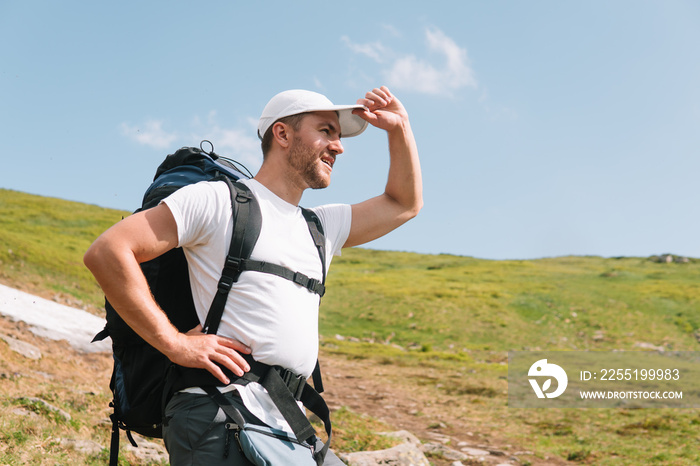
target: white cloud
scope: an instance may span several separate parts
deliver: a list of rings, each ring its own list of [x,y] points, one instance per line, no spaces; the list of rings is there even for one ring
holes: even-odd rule
[[[454,88],[458,88],[466,86],[473,87],[477,87],[477,82],[473,71],[470,65],[466,49],[461,48],[450,38],[445,35],[442,31],[436,29],[426,31],[426,38],[431,49],[444,54],[447,59],[447,68],[442,72],[450,87]]]
[[[425,40],[430,56],[426,57],[420,57],[415,54],[397,54],[379,41],[361,44],[352,42],[348,36],[342,36],[341,40],[356,54],[365,56],[380,64],[387,64],[388,67],[381,72],[386,83],[392,88],[413,91],[433,95],[451,95],[454,91],[467,87],[475,88],[478,86],[475,74],[470,64],[466,49],[458,46],[455,41],[436,28],[425,30]],[[395,39],[399,40],[403,38],[400,32],[391,25],[383,25],[384,29],[390,33]]]
[[[262,163],[262,158],[260,146],[260,141],[257,137],[257,119],[252,118],[248,118],[245,127],[222,127],[216,122],[215,113],[211,112],[209,115],[207,124],[203,125],[199,128],[195,129],[191,139],[198,142],[204,139],[211,141],[214,146],[214,151],[218,154],[235,160],[245,165],[251,172],[255,173]]]
[[[243,164],[254,173],[261,166],[262,158],[259,139],[257,137],[257,119],[252,117],[245,120],[243,124],[237,127],[224,127],[218,121],[217,111],[211,111],[203,118],[197,115],[192,118],[190,125],[189,136],[183,134],[179,135],[173,132],[168,132],[163,129],[163,122],[158,120],[148,120],[142,125],[121,124],[122,133],[130,139],[138,143],[162,150],[175,150],[181,145],[194,146],[198,147],[202,139],[211,141],[217,154],[236,160]]]
[[[454,91],[466,87],[477,88],[477,81],[473,70],[470,65],[466,49],[459,47],[453,40],[437,29],[428,29],[426,33],[426,42],[431,51],[443,56],[446,62],[438,66],[425,59],[410,55],[396,59],[390,69],[384,72],[389,86],[397,89],[410,90],[435,95],[449,95]]]
[[[169,148],[177,138],[176,133],[167,132],[162,128],[163,122],[156,120],[147,120],[142,126],[132,125],[126,123],[122,123],[121,127],[124,135],[133,140],[141,144],[147,145],[159,149]]]
[[[398,38],[398,37],[402,37],[401,33],[397,28],[390,24],[384,24],[383,23],[382,28],[391,35]]]
[[[364,55],[372,59],[378,63],[382,63],[385,61],[385,57],[388,51],[384,45],[379,41],[371,43],[361,44],[352,42],[348,36],[342,36],[341,39],[352,51],[358,54]]]
[[[431,94],[441,94],[441,84],[443,79],[441,73],[431,65],[413,56],[408,56],[395,61],[391,69],[385,72],[389,87],[397,89],[411,90]]]

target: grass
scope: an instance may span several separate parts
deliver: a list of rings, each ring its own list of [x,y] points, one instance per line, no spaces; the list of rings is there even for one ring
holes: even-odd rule
[[[99,451],[91,455],[81,454],[63,443],[69,439],[90,439],[108,446],[109,427],[101,422],[106,416],[106,407],[109,400],[108,393],[101,385],[108,377],[108,355],[78,355],[62,348],[62,343],[41,340],[23,328],[19,329],[3,322],[2,333],[13,333],[41,349],[43,356],[40,360],[30,361],[13,352],[4,344],[0,344],[0,464],[20,465],[25,464],[105,464],[97,458],[104,453]]]
[[[322,352],[385,366],[391,365],[396,373],[396,380],[411,380],[416,399],[434,400],[448,407],[454,419],[498,437],[535,453],[533,465],[552,457],[583,464],[614,465],[662,464],[667,465],[692,465],[700,463],[700,411],[695,409],[517,409],[508,407],[507,386],[507,368],[503,360],[505,354],[495,351],[472,351],[460,355],[430,351],[405,351],[378,343],[335,341],[327,339],[323,341]]]
[[[542,456],[550,455],[583,464],[697,464],[700,460],[700,415],[696,409],[636,410],[576,409],[508,409],[504,361],[508,350],[638,350],[643,343],[671,350],[697,351],[700,334],[700,266],[698,262],[662,264],[641,258],[561,257],[527,261],[491,261],[445,255],[434,256],[354,249],[345,252],[332,267],[321,316],[321,333],[326,336],[324,351],[398,366],[431,367],[436,369],[432,376],[414,375],[415,384],[434,388],[435,397],[452,398],[463,408],[461,417],[489,427]],[[340,342],[328,337],[338,334],[346,338]]]
[[[128,213],[75,202],[36,196],[14,191],[0,189],[0,279],[6,282],[19,283],[30,289],[40,288],[55,294],[68,295],[94,308],[101,306],[103,301],[99,289],[88,271],[82,264],[82,256],[89,245],[101,233]]]
[[[328,291],[322,303],[320,323],[322,355],[362,360],[396,371],[396,380],[451,407],[454,419],[465,420],[535,452],[537,458],[552,457],[584,464],[700,464],[700,411],[692,409],[516,409],[507,407],[507,350],[635,350],[643,343],[671,350],[696,351],[700,337],[700,262],[658,263],[642,258],[564,257],[517,261],[491,261],[465,257],[351,249],[335,260],[328,279]],[[82,264],[82,254],[100,233],[129,213],[0,189],[0,282],[38,293],[74,300],[101,316],[102,293]],[[41,377],[12,375],[50,371],[61,363],[46,356],[37,364],[13,360],[15,356],[0,342],[0,464],[104,463],[106,452],[76,460],[56,439],[69,435],[94,439],[107,446],[108,428],[98,422],[106,416],[108,371],[85,382],[76,379],[67,387]],[[385,440],[372,434],[377,430],[388,430],[376,420],[343,408],[334,415],[334,443],[353,450],[382,446]],[[28,399],[39,395],[72,416],[68,423]],[[89,374],[90,369],[77,360],[67,362]],[[27,410],[36,416],[13,414],[16,409]]]
[[[604,259],[599,257],[566,257],[526,261],[491,261],[445,255],[435,256],[354,249],[345,252],[335,263],[329,276],[329,291],[324,299],[321,326],[323,334],[352,335],[367,340],[388,341],[404,346],[422,346],[444,350],[525,350],[538,348],[552,350],[631,349],[635,343],[642,341],[671,349],[695,350],[697,343],[695,333],[700,326],[700,289],[696,284],[700,276],[700,264],[658,264],[643,258]]]
[[[378,432],[389,432],[392,427],[366,414],[355,413],[346,407],[343,407],[333,412],[333,449],[344,452],[379,450],[394,446],[398,443],[395,438],[375,434]],[[315,426],[320,433],[324,432],[322,424]]]

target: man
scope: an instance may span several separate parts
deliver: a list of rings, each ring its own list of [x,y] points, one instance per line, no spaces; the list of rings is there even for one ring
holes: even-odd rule
[[[241,354],[251,354],[256,361],[285,368],[304,377],[310,377],[318,353],[318,296],[290,281],[266,273],[244,272],[230,293],[217,335],[203,334],[200,326],[187,333],[178,332],[153,299],[139,265],[176,247],[182,247],[188,260],[194,300],[201,323],[205,320],[225,258],[232,231],[231,202],[226,184],[220,182],[191,185],[180,189],[156,207],[128,217],[102,234],[86,253],[84,261],[121,317],[143,338],[179,366],[205,369],[227,386],[219,390],[250,420],[284,430],[290,428],[260,384],[233,385],[225,372],[240,376],[251,368]],[[417,149],[405,109],[385,86],[369,92],[353,106],[335,106],[322,95],[306,91],[287,91],[274,96],[264,109],[257,128],[263,150],[263,164],[254,179],[244,181],[260,204],[263,222],[251,259],[276,263],[320,280],[334,255],[343,248],[363,244],[388,233],[416,215],[422,206],[422,185]],[[298,204],[305,190],[328,187],[336,157],[344,151],[340,138],[359,135],[368,124],[388,132],[390,163],[388,182],[382,194],[356,205],[327,205],[313,209],[322,222],[326,244],[326,264],[321,263]],[[227,434],[223,426],[227,419],[215,403],[196,386],[177,393],[167,406],[164,440],[171,456],[171,464],[247,464],[232,447],[226,462],[221,453]]]

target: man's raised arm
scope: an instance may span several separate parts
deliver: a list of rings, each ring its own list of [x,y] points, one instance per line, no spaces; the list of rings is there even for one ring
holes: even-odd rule
[[[388,88],[384,86],[366,93],[365,98],[356,101],[368,108],[364,111],[358,109],[353,112],[376,127],[387,131],[389,143],[390,163],[388,179],[384,193],[361,203],[352,205],[352,223],[350,233],[344,247],[351,247],[369,242],[390,232],[417,215],[423,205],[422,192],[422,180],[416,143],[410,125],[408,114],[398,99],[392,95]]]

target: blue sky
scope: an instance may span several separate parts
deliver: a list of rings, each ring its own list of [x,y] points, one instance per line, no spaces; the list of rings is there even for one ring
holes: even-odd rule
[[[269,97],[284,89],[302,88],[323,92],[336,103],[352,103],[377,85],[388,85],[408,109],[420,151],[424,176],[425,208],[414,221],[368,246],[381,249],[454,254],[494,259],[523,259],[566,255],[643,256],[667,252],[700,258],[698,175],[700,171],[700,3],[692,1],[370,2],[131,2],[24,1],[0,0],[0,133],[3,149],[0,187],[128,210],[136,208],[162,157],[182,146],[212,140],[218,153],[240,160],[254,172],[261,163],[254,125]],[[385,134],[371,127],[362,136],[345,140],[329,189],[305,194],[301,204],[311,206],[327,202],[358,202],[382,192],[388,165]]]

